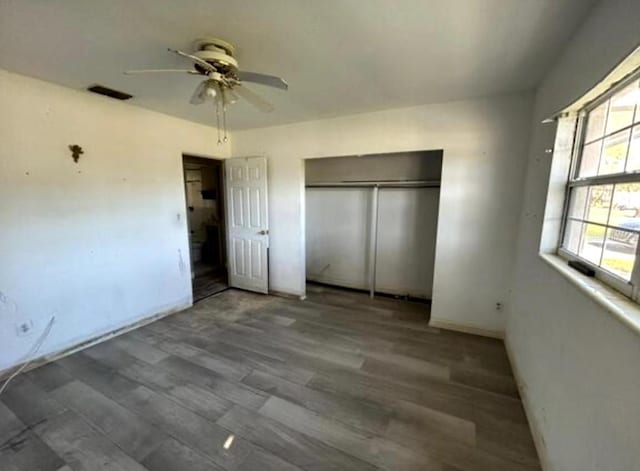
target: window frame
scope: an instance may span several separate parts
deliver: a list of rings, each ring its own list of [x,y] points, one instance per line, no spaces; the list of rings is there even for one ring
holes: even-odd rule
[[[635,171],[585,177],[579,178],[579,173],[583,155],[583,148],[585,144],[587,123],[589,113],[604,103],[621,90],[640,79],[640,70],[636,70],[627,77],[593,100],[582,107],[577,114],[570,164],[566,182],[561,224],[557,249],[557,254],[567,260],[574,260],[585,264],[594,270],[596,278],[635,301],[640,303],[640,241],[636,247],[634,266],[628,281],[605,269],[567,250],[563,246],[569,220],[570,198],[574,189],[583,186],[590,186],[621,183],[640,183],[640,169]],[[603,144],[607,137],[630,130],[625,161],[625,168],[629,157],[630,147],[634,134],[632,130],[636,127],[640,128],[640,121],[636,121],[640,110],[640,104],[637,104],[630,124],[607,134],[605,120],[603,134],[600,138],[591,141],[602,140]],[[608,225],[608,220],[605,224],[589,222],[588,223],[608,228],[617,226]],[[625,231],[635,233],[640,237],[640,230],[631,230],[624,228],[619,228]],[[607,109],[607,120],[609,115],[609,109]],[[606,231],[604,240],[606,244]]]

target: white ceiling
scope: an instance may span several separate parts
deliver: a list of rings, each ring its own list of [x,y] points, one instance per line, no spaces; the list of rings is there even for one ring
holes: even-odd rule
[[[216,122],[212,107],[188,105],[188,100],[200,77],[185,75],[123,76],[122,71],[129,68],[180,68],[188,64],[165,51],[168,46],[189,51],[193,38],[213,35],[235,43],[241,69],[280,75],[288,80],[291,90],[283,92],[256,86],[250,87],[275,103],[276,111],[265,115],[242,103],[230,109],[229,125],[238,130],[342,115],[532,89],[539,81],[594,1],[588,0],[248,0],[0,0],[0,68],[80,89],[98,83],[135,95],[130,103],[205,124]]]

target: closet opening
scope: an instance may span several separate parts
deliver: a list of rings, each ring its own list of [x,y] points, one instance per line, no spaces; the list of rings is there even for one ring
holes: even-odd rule
[[[306,281],[367,292],[371,298],[378,296],[389,296],[430,303],[432,296],[443,150],[420,151],[311,159],[305,160],[306,242]]]

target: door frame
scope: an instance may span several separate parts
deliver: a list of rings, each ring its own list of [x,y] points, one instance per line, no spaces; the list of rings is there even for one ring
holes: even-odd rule
[[[188,214],[189,210],[189,204],[187,194],[186,174],[185,163],[190,160],[194,163],[198,163],[215,162],[215,166],[219,167],[219,191],[218,198],[219,210],[222,214],[220,232],[221,255],[224,266],[228,278],[228,272],[227,233],[227,219],[228,217],[226,207],[226,178],[224,162],[225,158],[207,156],[183,152],[181,155],[181,162],[185,213],[189,266],[189,277],[192,295],[193,293],[193,278],[191,274],[193,269],[193,262],[191,254],[191,232]]]

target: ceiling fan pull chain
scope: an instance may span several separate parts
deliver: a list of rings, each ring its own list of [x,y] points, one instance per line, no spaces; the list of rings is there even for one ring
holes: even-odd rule
[[[218,139],[217,144],[219,145],[223,144],[222,143],[220,135],[220,113],[219,104],[217,100],[216,101],[216,108],[217,128]]]
[[[227,131],[226,112],[226,105],[223,105],[223,114],[222,112],[223,118],[223,125],[224,133],[223,142],[225,142],[225,144],[228,140]]]
[[[228,141],[227,130],[226,111],[227,113],[227,98],[225,89],[224,84],[219,85],[220,97],[220,102],[222,107],[223,129],[223,142],[225,143]]]

